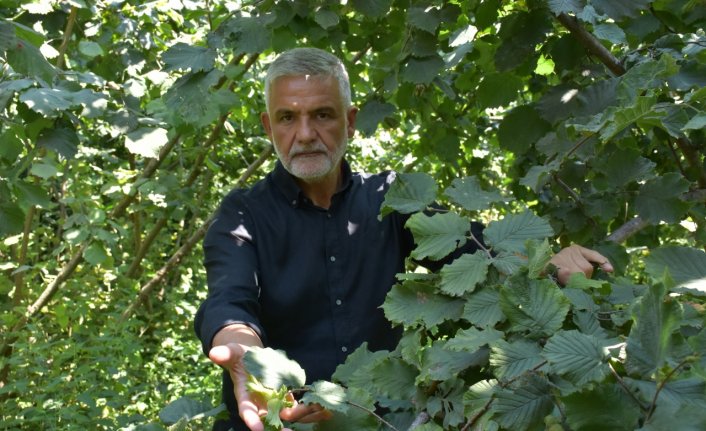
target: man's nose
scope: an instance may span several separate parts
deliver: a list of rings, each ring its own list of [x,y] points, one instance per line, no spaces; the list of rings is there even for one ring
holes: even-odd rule
[[[302,117],[299,122],[296,133],[297,140],[301,142],[306,143],[310,142],[316,139],[317,134],[315,128],[310,119],[306,117]]]

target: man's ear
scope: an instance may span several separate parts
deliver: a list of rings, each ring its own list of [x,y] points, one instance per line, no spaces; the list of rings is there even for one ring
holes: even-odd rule
[[[270,118],[267,112],[262,112],[260,116],[261,122],[266,133],[270,139],[271,141],[272,139],[272,131],[271,127]]]
[[[353,106],[348,109],[346,113],[347,121],[347,134],[349,139],[354,137],[355,131],[355,127],[358,109],[357,107]]]

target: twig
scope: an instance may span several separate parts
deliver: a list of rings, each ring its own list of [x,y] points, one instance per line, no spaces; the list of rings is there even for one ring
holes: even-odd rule
[[[410,425],[407,431],[412,431],[418,427],[419,426],[426,423],[430,420],[430,416],[429,415],[426,411],[421,411]]]
[[[391,429],[395,431],[400,431],[390,423],[373,411],[365,407],[351,401],[346,401],[346,405],[347,404],[360,409],[375,417],[376,419],[387,426]]]
[[[637,216],[621,226],[612,233],[606,237],[606,241],[617,243],[621,243],[639,231],[650,225],[650,223],[639,216]]]
[[[596,37],[581,26],[576,18],[570,16],[565,13],[561,13],[557,17],[560,23],[566,27],[569,31],[577,37],[579,41],[587,50],[593,54],[612,72],[618,77],[626,73],[626,70],[618,59],[607,49],[603,45]]]
[[[678,370],[689,362],[687,359],[684,359],[675,367],[670,372],[659,385],[656,390],[650,407],[645,418],[645,422],[648,422],[651,416],[656,408],[657,399],[661,391],[670,379]]]
[[[78,9],[76,6],[72,6],[69,15],[64,32],[62,43],[58,51],[59,55],[57,59],[56,68],[63,69],[64,65],[64,61],[65,55],[73,30],[74,24],[76,20]]]
[[[616,371],[610,362],[607,362],[608,366],[611,373],[615,378],[621,387],[630,397],[640,408],[642,410],[646,410],[646,407],[642,405],[640,401],[630,389],[629,389],[624,381]]]

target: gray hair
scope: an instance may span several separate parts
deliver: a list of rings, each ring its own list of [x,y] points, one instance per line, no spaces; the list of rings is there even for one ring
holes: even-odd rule
[[[273,83],[277,78],[284,76],[313,75],[311,76],[331,76],[335,78],[339,85],[339,90],[345,109],[349,108],[352,104],[350,84],[348,74],[341,60],[334,55],[326,51],[316,48],[294,48],[280,54],[269,66],[265,80],[265,98],[267,110],[269,111],[269,100],[270,90]]]

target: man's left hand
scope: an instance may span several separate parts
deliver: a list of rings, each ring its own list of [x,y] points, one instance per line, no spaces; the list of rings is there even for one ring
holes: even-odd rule
[[[551,258],[549,262],[557,268],[556,277],[560,285],[566,285],[573,273],[583,272],[588,279],[592,277],[594,269],[594,264],[605,272],[613,272],[614,268],[607,258],[593,250],[582,247],[578,245],[572,245],[563,249]]]

